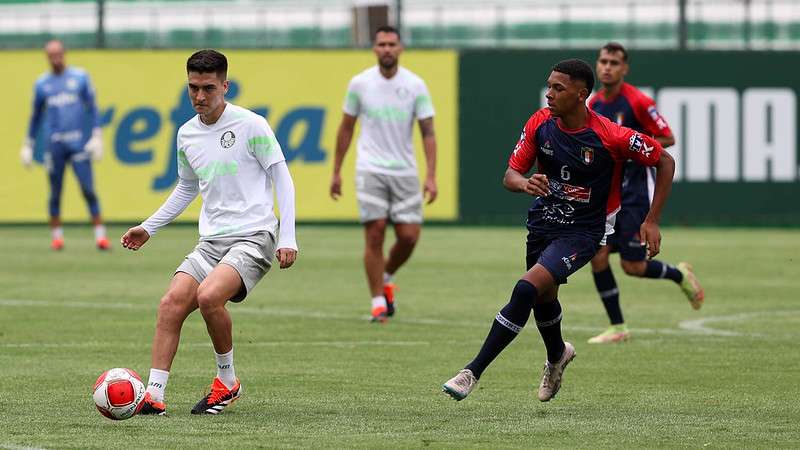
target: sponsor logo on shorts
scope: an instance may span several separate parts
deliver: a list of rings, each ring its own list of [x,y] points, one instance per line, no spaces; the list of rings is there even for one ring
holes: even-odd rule
[[[575,253],[569,256],[562,257],[562,261],[566,266],[568,270],[571,270],[573,266],[572,267],[572,262],[574,262],[577,258],[577,253]]]
[[[232,131],[228,130],[222,134],[220,140],[220,144],[224,149],[231,148],[234,144],[236,139],[235,135]]]

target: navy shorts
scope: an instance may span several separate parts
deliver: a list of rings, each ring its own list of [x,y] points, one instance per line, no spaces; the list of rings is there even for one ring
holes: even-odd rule
[[[649,210],[649,206],[645,207],[624,206],[619,212],[616,217],[615,232],[607,237],[607,245],[609,245],[612,252],[618,252],[622,260],[629,261],[642,261],[646,260],[646,247],[641,245],[640,236],[640,227]]]
[[[526,263],[528,271],[537,263],[545,267],[551,274],[557,284],[566,284],[568,276],[577,271],[591,260],[599,248],[599,238],[579,235],[563,235],[554,236],[530,231],[527,240]]]

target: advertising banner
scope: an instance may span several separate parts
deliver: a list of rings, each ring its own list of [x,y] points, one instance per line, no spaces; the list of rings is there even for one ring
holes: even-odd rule
[[[169,194],[176,180],[177,164],[175,139],[178,128],[195,114],[187,97],[185,63],[191,52],[187,51],[67,51],[67,65],[85,68],[96,89],[105,147],[104,159],[94,164],[95,183],[104,218],[111,221],[138,222],[156,210]],[[343,197],[336,203],[328,195],[337,133],[348,83],[351,77],[376,63],[376,57],[369,51],[223,51],[229,59],[228,77],[231,83],[227,100],[265,116],[276,134],[290,167],[297,191],[297,219],[303,221],[352,221],[358,218],[354,187],[354,176],[357,130],[345,161],[343,173]],[[0,156],[7,175],[0,180],[0,222],[46,222],[48,189],[47,174],[43,166],[44,140],[40,138],[35,152],[36,162],[28,171],[19,162],[19,151],[26,133],[32,108],[34,83],[39,75],[49,70],[43,51],[0,52],[0,76],[8,82],[6,107],[0,113],[0,120],[6,139],[6,147]],[[425,219],[454,220],[458,217],[457,54],[451,51],[405,51],[400,64],[425,79],[437,114],[434,119],[439,155],[437,175],[439,186],[439,200],[425,207]],[[68,167],[63,191],[62,218],[68,221],[88,221],[88,213],[75,178]],[[414,139],[420,176],[425,175],[425,161],[418,128],[415,124]],[[181,220],[197,219],[200,203],[199,199],[181,216]]]

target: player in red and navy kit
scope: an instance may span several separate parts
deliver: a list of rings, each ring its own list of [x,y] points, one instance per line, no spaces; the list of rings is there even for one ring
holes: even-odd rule
[[[621,209],[616,218],[615,232],[608,237],[607,245],[601,247],[591,262],[594,281],[611,323],[610,327],[602,333],[589,339],[589,343],[613,343],[627,340],[630,334],[624,321],[619,301],[619,291],[609,264],[609,252],[619,252],[621,265],[626,274],[637,277],[672,280],[680,286],[694,309],[700,309],[704,298],[704,292],[688,263],[682,262],[675,266],[656,260],[647,260],[645,248],[640,244],[639,228],[649,210],[655,176],[655,169],[627,161],[624,166],[621,195]],[[603,86],[589,101],[590,109],[620,125],[653,137],[665,148],[674,144],[675,140],[667,123],[657,110],[654,101],[623,79],[628,72],[627,53],[622,45],[613,42],[605,45],[600,51],[596,65],[597,78]]]
[[[604,241],[607,233],[607,222],[612,222],[619,208],[622,166],[629,158],[643,165],[658,167],[653,202],[647,217],[641,226],[640,235],[651,257],[659,252],[660,234],[658,223],[662,209],[671,189],[675,163],[656,140],[628,128],[624,128],[586,108],[586,101],[595,83],[591,67],[581,60],[572,59],[556,63],[547,81],[547,106],[533,114],[525,126],[519,141],[510,158],[503,182],[507,190],[538,196],[528,213],[527,270],[513,289],[509,303],[500,310],[481,349],[475,359],[442,387],[444,391],[457,400],[465,398],[473,389],[484,370],[524,327],[532,311],[547,352],[547,358],[538,394],[539,401],[549,401],[559,390],[564,369],[575,356],[575,348],[561,338],[562,309],[558,299],[559,286],[567,282],[568,277],[590,261]],[[529,177],[525,176],[536,164],[538,172]]]

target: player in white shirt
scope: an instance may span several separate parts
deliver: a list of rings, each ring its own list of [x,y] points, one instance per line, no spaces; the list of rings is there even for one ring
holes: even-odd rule
[[[162,227],[178,217],[200,192],[203,202],[199,223],[200,242],[176,270],[170,286],[160,302],[152,351],[152,366],[148,383],[146,402],[140,414],[164,415],[166,410],[164,395],[170,368],[177,350],[182,324],[191,312],[200,309],[214,348],[218,371],[210,392],[191,410],[192,414],[217,414],[241,396],[241,385],[235,375],[233,361],[232,322],[225,305],[228,301],[241,302],[269,270],[274,256],[282,269],[290,267],[296,259],[294,186],[280,146],[265,119],[245,109],[225,102],[224,96],[228,89],[226,57],[215,50],[200,50],[187,60],[188,93],[197,115],[179,129],[177,140],[179,170],[177,186],[162,207],[141,224],[128,230],[121,238],[122,247],[137,251]],[[280,225],[273,211],[273,190],[280,210]]]
[[[434,111],[429,93],[423,79],[399,65],[399,56],[403,49],[399,33],[394,27],[384,26],[376,30],[373,48],[379,64],[356,75],[350,82],[343,110],[343,117],[338,131],[333,174],[329,193],[335,201],[342,195],[341,167],[351,141],[357,119],[362,119],[361,132],[357,143],[356,186],[360,218],[365,228],[365,246],[364,261],[372,302],[372,320],[383,323],[394,314],[395,286],[393,278],[398,269],[408,260],[420,236],[423,201],[412,142],[413,125],[416,119],[421,131],[427,167],[423,190],[429,205],[437,196],[436,173],[436,143],[433,122]],[[386,226],[389,221],[393,224],[397,239],[390,251],[388,259],[384,259],[383,246]]]

